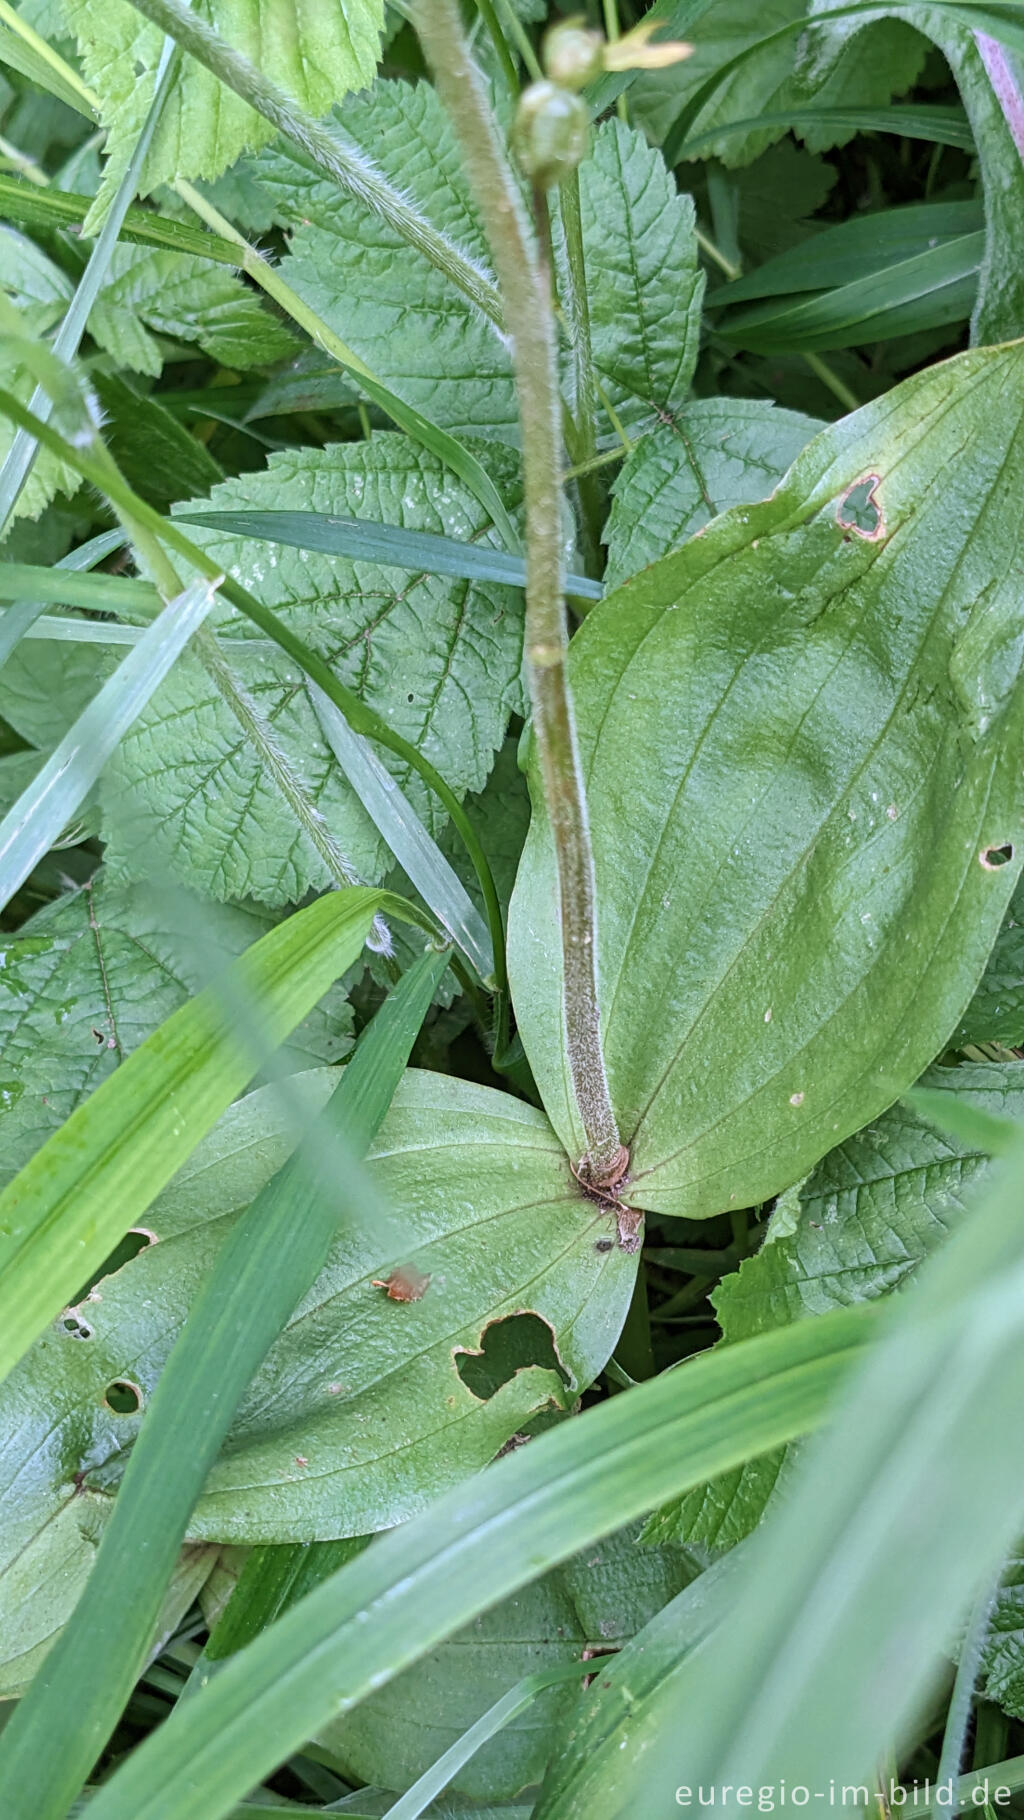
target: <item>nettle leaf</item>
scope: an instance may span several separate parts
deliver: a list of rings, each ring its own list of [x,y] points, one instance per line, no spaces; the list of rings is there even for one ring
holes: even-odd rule
[[[620,1648],[695,1577],[698,1564],[680,1548],[639,1548],[635,1526],[606,1539],[494,1607],[318,1736],[348,1780],[405,1790],[520,1678],[578,1660],[586,1647],[599,1654]],[[581,1699],[579,1683],[566,1683],[547,1690],[471,1759],[447,1786],[458,1794],[477,1801],[507,1800],[542,1777],[554,1746]]]
[[[919,75],[926,55],[926,42],[904,23],[876,17],[870,22],[841,20],[807,29],[770,44],[728,76],[689,126],[686,138],[711,132],[719,124],[817,105],[867,106],[883,104],[911,87]],[[754,13],[744,0],[713,0],[694,31],[695,53],[684,62],[654,76],[642,76],[630,90],[633,116],[659,141],[703,83],[717,70],[750,45],[812,12],[806,0],[766,0]],[[700,157],[716,157],[729,167],[746,164],[787,133],[785,123],[737,134],[727,133],[701,147]],[[812,150],[820,151],[848,141],[855,128],[804,124],[793,128]]]
[[[113,254],[109,277],[90,316],[89,329],[98,344],[131,370],[157,376],[164,360],[156,335],[196,343],[213,360],[227,367],[244,369],[286,358],[296,350],[296,339],[286,325],[271,314],[231,269],[215,262],[153,248],[119,246]]]
[[[759,400],[721,398],[691,401],[671,422],[648,433],[634,447],[617,475],[605,537],[608,548],[606,590],[612,589],[661,556],[669,553],[720,512],[765,498],[821,425],[819,421]]]
[[[326,8],[315,0],[197,0],[195,11],[306,108],[321,116],[339,96],[372,80],[376,65],[383,14],[383,0],[343,0]],[[164,34],[124,0],[65,0],[66,20],[77,36],[86,78],[101,97],[103,122],[107,129],[107,164],[95,214],[101,212],[122,175],[153,98]],[[274,136],[272,126],[192,58],[184,58],[163,110],[143,172],[141,194],[178,177],[216,178],[248,148],[265,144]]]
[[[90,883],[49,905],[4,944],[0,966],[0,1131],[3,1142],[0,1181],[7,1181],[89,1093],[175,1010],[207,983],[210,963],[235,957],[268,930],[268,916],[238,907],[196,906],[195,934],[182,924],[182,902],[145,885],[121,889],[101,874]],[[293,1068],[342,1058],[351,1045],[351,1011],[340,983],[298,1028],[281,1052]]]
[[[760,1251],[720,1284],[712,1296],[726,1344],[903,1288],[915,1269],[969,1210],[980,1177],[991,1166],[988,1154],[954,1139],[905,1105],[899,1103],[827,1155],[803,1184],[782,1196]],[[791,1449],[761,1458],[668,1505],[650,1521],[645,1535],[657,1540],[676,1539],[729,1547],[758,1523]],[[933,1069],[921,1083],[979,1111],[1011,1118],[1024,1116],[1024,1062]]]
[[[439,272],[375,215],[281,148],[261,159],[260,178],[275,198],[279,221],[293,229],[284,271],[288,281],[398,395],[446,427],[516,440],[518,423],[510,354],[503,338]],[[678,193],[660,157],[639,135],[615,119],[598,128],[579,177],[595,363],[609,398],[631,426],[684,401],[696,361],[703,278],[698,268],[692,202]],[[379,81],[369,95],[352,97],[339,112],[340,126],[361,144],[373,143],[375,160],[433,223],[485,267],[489,257],[450,125],[432,87]]]
[[[1012,1717],[1024,1717],[1024,1548],[1018,1547],[1008,1559],[989,1620],[989,1627],[983,1650],[977,1691],[980,1696],[996,1702]]]
[[[1000,1043],[1013,1047],[1024,1046],[1024,884],[1018,883],[1005,921],[998,935],[977,990],[954,1036],[955,1043]]]
[[[369,1158],[373,1179],[414,1242],[407,1257],[367,1249],[365,1234],[342,1236],[250,1387],[191,1525],[191,1540],[286,1542],[359,1535],[400,1521],[491,1459],[523,1422],[543,1409],[568,1408],[609,1357],[629,1304],[637,1259],[616,1245],[614,1216],[582,1195],[543,1113],[508,1096],[442,1075],[407,1073]],[[295,1142],[285,1107],[270,1086],[235,1104],[147,1213],[147,1246],[53,1324],[0,1389],[6,1482],[17,1481],[18,1499],[0,1519],[0,1632],[9,1634],[4,1606],[9,1584],[21,1599],[34,1567],[48,1559],[48,1530],[60,1520],[70,1528],[61,1574],[47,1592],[50,1627],[72,1608],[89,1560],[75,1533],[100,1530],[138,1423],[193,1297],[234,1217],[283,1161]],[[338,1077],[318,1069],[290,1081],[311,1111],[323,1103]],[[418,1293],[406,1301],[387,1292],[400,1277]]]
[[[386,720],[427,755],[458,793],[483,787],[520,691],[523,595],[496,583],[475,583],[278,546],[196,527],[191,535],[300,633]],[[182,881],[218,898],[246,895],[277,905],[329,884],[332,875],[200,659],[190,654],[179,664],[108,766],[102,793],[109,862],[120,877],[140,877],[153,863],[171,864]],[[497,546],[497,536],[478,501],[436,459],[405,437],[384,433],[366,443],[275,453],[262,473],[243,475],[214,489],[209,502],[215,509],[302,509],[365,518]],[[247,696],[349,862],[365,880],[380,879],[389,862],[382,841],[333,758],[300,675],[284,655],[250,635],[249,623],[229,609],[219,618],[222,648]],[[446,818],[417,775],[381,751],[428,829],[436,836]],[[491,449],[492,465],[512,502],[518,495],[515,459]],[[10,687],[16,691],[24,673],[16,669]]]
[[[107,274],[89,316],[88,329],[98,345],[127,367],[156,377],[161,372],[165,357],[156,336],[197,342],[206,354],[227,367],[246,368],[282,359],[295,352],[296,340],[289,328],[270,312],[233,269],[215,261],[162,249],[121,244],[113,250]],[[2,286],[37,333],[47,330],[63,316],[75,289],[67,275],[24,234],[0,227],[0,258],[3,262]]]
[[[907,1089],[956,1026],[981,975],[1021,867],[1024,784],[1015,758],[1024,712],[1015,565],[1017,484],[1024,485],[1024,444],[1006,400],[1017,396],[1024,346],[964,354],[918,376],[817,436],[767,502],[728,513],[595,607],[571,646],[570,661],[600,903],[599,988],[610,1091],[631,1156],[627,1196],[641,1208],[698,1218],[760,1202],[783,1189]],[[534,776],[534,816],[510,912],[510,966],[520,1032],[546,1108],[570,1155],[586,1149],[569,1090],[551,836]]]

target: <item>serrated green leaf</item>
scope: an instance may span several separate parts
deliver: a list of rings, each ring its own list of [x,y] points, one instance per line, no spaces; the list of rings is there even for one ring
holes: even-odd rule
[[[698,1564],[682,1550],[637,1548],[634,1528],[600,1542],[488,1612],[321,1734],[321,1740],[351,1782],[385,1784],[404,1791],[515,1682],[533,1673],[578,1661],[584,1648],[602,1652],[619,1649],[695,1576]],[[540,1695],[524,1714],[476,1753],[447,1786],[470,1801],[498,1801],[541,1779],[556,1738],[580,1701],[579,1687],[569,1682]]]
[[[198,953],[180,921],[180,905],[169,905],[164,894],[148,885],[120,889],[102,875],[48,906],[5,943],[0,974],[0,1074],[0,1130],[4,1139],[0,1180],[7,1181],[71,1112],[204,983]],[[342,987],[336,984],[293,1032],[280,1053],[294,1069],[342,1058],[351,1044],[351,1013]],[[268,919],[249,909],[208,905],[204,909],[204,941],[224,961],[235,957],[267,931]],[[4,767],[38,770],[40,756],[33,752],[0,761]]]
[[[351,0],[330,9],[299,0],[247,0],[202,0],[195,10],[316,115],[322,114],[340,95],[373,79],[383,13],[379,0]],[[107,137],[108,162],[98,204],[103,207],[123,169],[153,93],[156,66],[164,36],[123,0],[67,0],[65,11],[78,42],[86,75],[100,96]],[[274,129],[190,58],[183,65],[145,165],[140,188],[143,194],[178,177],[217,177],[248,148],[268,143]]]
[[[223,469],[202,444],[187,432],[156,397],[143,395],[120,374],[93,369],[92,381],[105,415],[104,434],[106,445],[122,472],[140,495],[159,509],[165,509],[174,501],[195,497],[223,479]]]
[[[801,1186],[782,1196],[761,1249],[712,1293],[726,1343],[882,1296],[904,1287],[922,1260],[941,1244],[966,1213],[973,1188],[991,1165],[988,1148],[959,1140],[914,1106],[898,1104],[830,1153]],[[776,1486],[784,1461],[778,1454],[755,1462],[661,1510],[648,1524],[647,1537],[729,1546],[757,1525]],[[930,1071],[923,1084],[979,1114],[1024,1117],[1024,1064],[979,1064]]]
[[[286,549],[199,529],[195,539],[297,629],[396,729],[418,745],[459,793],[483,786],[511,709],[519,704],[523,597],[497,584],[459,582],[348,559]],[[123,877],[139,877],[161,853],[183,882],[219,898],[247,895],[278,905],[330,881],[326,866],[206,671],[192,658],[178,668],[107,769],[103,799],[110,865]],[[213,490],[214,508],[308,507],[342,516],[360,515],[497,547],[497,537],[478,501],[433,458],[401,436],[384,433],[367,443],[274,454],[263,473],[244,475]],[[382,842],[333,758],[299,674],[284,656],[251,643],[246,622],[232,612],[220,617],[221,649],[350,865],[365,879],[380,877],[386,861]],[[15,725],[39,727],[39,716],[26,717],[17,695],[32,661],[27,657],[0,678],[0,705]],[[423,822],[435,837],[446,819],[418,777],[389,762]],[[509,456],[495,464],[512,501],[516,495],[515,465]]]
[[[273,1051],[358,956],[379,909],[404,908],[379,892],[351,890],[329,893],[262,938],[229,970],[227,988],[219,981],[176,1011],[65,1121],[0,1194],[0,1370],[7,1373],[87,1273],[96,1269],[260,1066],[252,1045]],[[235,1000],[222,996],[229,989],[251,1000],[250,1030],[240,1027]]]
[[[766,46],[725,79],[718,91],[686,129],[686,142],[701,134],[700,157],[715,156],[728,166],[744,165],[785,135],[785,123],[754,127],[741,135],[728,129],[736,119],[835,105],[877,106],[908,90],[919,75],[925,53],[925,42],[904,22],[884,19],[866,26],[860,20],[828,23],[826,14],[818,26]],[[749,46],[814,11],[808,0],[767,0],[754,14],[744,0],[714,0],[694,30],[695,53],[686,62],[634,82],[630,105],[636,117],[659,142],[708,77]],[[857,130],[837,121],[805,125],[800,134],[813,151],[844,143]],[[671,146],[673,163],[679,147]]]
[[[226,266],[163,249],[119,246],[113,255],[109,275],[90,314],[89,327],[98,344],[131,370],[157,376],[163,363],[156,335],[196,342],[209,357],[224,366],[242,369],[272,363],[293,353],[297,342],[289,327],[265,309],[257,296]]]
[[[1024,1046],[1024,886],[1018,885],[1010,904],[1006,919],[997,937],[981,980],[953,1039],[956,1044],[1001,1043],[1011,1047]]]
[[[214,584],[196,580],[173,599],[147,629],[139,643],[122,661],[39,769],[34,779],[0,824],[0,907],[5,907],[82,804],[114,750],[146,708],[188,642],[210,612],[216,594]]]
[[[696,1218],[762,1201],[787,1186],[909,1086],[955,1027],[981,974],[1023,860],[1024,791],[1012,757],[1024,716],[1015,634],[1016,416],[1006,408],[1024,369],[1024,346],[965,354],[919,375],[814,439],[767,502],[728,513],[594,608],[569,651],[600,901],[599,992],[611,1097],[632,1156],[626,1193],[637,1206]],[[510,968],[519,1029],[548,1113],[571,1156],[586,1150],[569,1087],[550,834],[536,787],[535,814],[510,912]]]
[[[691,401],[671,422],[650,432],[636,444],[617,475],[612,491],[612,506],[605,532],[608,554],[605,584],[610,591],[652,562],[678,547],[719,512],[766,497],[804,446],[821,426],[817,421],[758,400],[721,398]]]
[[[517,440],[518,422],[510,357],[504,340],[423,256],[415,252],[369,208],[360,206],[317,173],[310,172],[286,146],[261,160],[260,176],[275,199],[278,218],[294,229],[282,271],[288,282],[398,395],[449,428]],[[677,193],[656,152],[616,120],[599,128],[580,177],[591,320],[597,373],[628,422],[646,421],[685,398],[695,362],[702,279],[697,267],[692,204]],[[352,97],[340,112],[340,123],[357,143],[372,143],[376,161],[430,219],[486,267],[488,255],[449,122],[428,84],[378,83],[369,96]]]

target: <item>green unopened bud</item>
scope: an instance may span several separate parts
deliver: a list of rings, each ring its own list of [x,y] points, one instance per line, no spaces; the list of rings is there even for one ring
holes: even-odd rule
[[[585,103],[576,95],[550,81],[531,84],[522,94],[512,130],[512,141],[516,156],[525,174],[538,189],[548,189],[561,183],[578,165],[586,153],[589,135],[589,116]]]
[[[586,27],[580,18],[564,21],[547,32],[542,47],[542,57],[547,77],[561,86],[574,91],[581,89],[600,74],[603,68],[604,40],[600,33]]]

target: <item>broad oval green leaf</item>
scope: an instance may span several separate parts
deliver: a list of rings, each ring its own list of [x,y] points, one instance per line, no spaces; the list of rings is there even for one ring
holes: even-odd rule
[[[594,846],[599,920],[599,987],[611,1094],[632,1156],[626,1195],[639,1207],[700,1218],[776,1194],[906,1090],[955,1027],[981,974],[1020,869],[1024,787],[1017,755],[1024,717],[1018,587],[1013,571],[1024,464],[1019,411],[1024,345],[964,354],[915,378],[814,439],[767,502],[728,513],[596,607],[571,647],[570,666]],[[550,830],[535,788],[537,807],[510,913],[510,963],[520,1031],[548,1113],[571,1156],[585,1149],[568,1082]]]

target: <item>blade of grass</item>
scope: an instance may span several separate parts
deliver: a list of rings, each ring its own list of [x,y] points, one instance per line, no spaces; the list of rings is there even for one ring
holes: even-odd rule
[[[485,851],[459,799],[429,761],[415,746],[393,731],[376,711],[339,681],[324,660],[270,610],[230,576],[224,577],[215,562],[188,538],[172,518],[165,519],[130,489],[100,443],[98,453],[72,445],[49,424],[37,418],[8,391],[0,389],[0,413],[27,429],[95,486],[138,528],[176,552],[201,574],[219,582],[222,595],[291,657],[342,713],[354,730],[382,744],[413,767],[446,808],[463,841],[480,883],[494,954],[499,1023],[508,989],[503,919],[500,902]]]
[[[141,171],[165,100],[174,79],[176,47],[171,39],[166,39],[161,57],[153,100],[123,178],[80,281],[51,347],[56,358],[69,363],[76,355],[92,309],[107,275],[125,214],[135,195]],[[31,433],[19,427],[0,471],[0,535],[7,525],[36,458],[38,441]],[[52,406],[42,386],[36,388],[31,403],[32,412],[46,420]]]
[[[77,811],[114,749],[154,694],[196,628],[203,622],[215,599],[216,584],[197,580],[164,609],[71,727],[0,824],[0,911],[4,908]]]
[[[133,205],[126,210],[119,236],[120,240],[188,254],[238,268],[243,265],[242,256],[234,243],[208,231],[158,214],[155,210]],[[80,228],[93,205],[94,198],[73,192],[40,189],[22,179],[0,176],[0,218],[24,227],[36,227],[51,231]]]
[[[384,1535],[217,1671],[207,1688],[183,1704],[95,1797],[91,1813],[98,1820],[219,1820],[255,1782],[324,1724],[508,1593],[668,1497],[820,1422],[832,1392],[874,1329],[878,1311],[863,1306],[790,1327],[703,1356],[540,1436],[411,1521]]]
[[[360,1164],[387,1111],[449,956],[432,952],[413,964],[366,1029],[317,1123],[232,1229],[199,1293],[165,1366],[126,1468],[92,1571],[76,1610],[5,1729],[0,1747],[0,1772],[12,1819],[59,1820],[83,1783],[118,1718],[141,1670],[190,1515],[248,1383],[298,1302],[320,1270],[339,1227],[380,1237],[378,1200]]]
[[[396,859],[425,902],[486,985],[493,980],[494,957],[489,931],[461,882],[394,779],[364,739],[356,733],[324,693],[311,683],[308,689],[324,735],[344,773]]]
[[[975,148],[970,125],[962,108],[923,104],[875,108],[834,106],[784,110],[727,122],[690,138],[677,149],[674,160],[676,164],[705,156],[725,137],[774,126],[796,129],[818,126],[861,132],[883,132],[969,151]]]
[[[0,63],[16,71],[73,110],[92,122],[96,119],[95,111],[83,98],[77,87],[68,82],[60,71],[25,37],[9,29],[8,23],[0,22]]]
[[[42,607],[48,604],[58,604],[109,613],[158,613],[163,605],[162,597],[152,583],[130,577],[90,574],[55,565],[51,568],[28,564],[0,562],[0,599],[15,601],[24,600],[27,605]],[[114,533],[115,547],[125,541],[123,532]]]
[[[43,606],[54,599],[64,600],[67,596],[49,594],[42,598],[38,589],[45,586],[59,587],[79,584],[49,580],[57,572],[65,576],[87,570],[122,546],[124,539],[121,530],[101,533],[61,559],[49,571],[30,565],[17,565],[0,562],[0,599],[12,599],[16,604],[4,614],[0,629],[0,667],[23,636],[27,636],[41,614]],[[28,584],[8,594],[6,585],[18,569]],[[154,597],[153,610],[157,610],[159,603]],[[87,585],[96,586],[95,577]],[[112,584],[116,578],[108,577],[107,581]]]
[[[243,1044],[223,1009],[223,991],[208,990],[189,1001],[123,1062],[40,1148],[0,1196],[0,1377],[4,1377],[86,1278],[95,1271],[255,1073],[251,1045]],[[292,916],[251,947],[230,970],[236,989],[258,1004],[260,1049],[269,1053],[301,1022],[330,986],[359,957],[377,911],[426,926],[416,909],[388,893],[353,887],[328,894]]]
[[[594,1669],[594,1660],[583,1660],[555,1668],[539,1670],[523,1678],[471,1726],[462,1735],[385,1813],[382,1820],[418,1820],[428,1805],[441,1794],[453,1778],[484,1745],[533,1704],[539,1694],[551,1687],[582,1676]]]
[[[367,397],[381,408],[399,427],[433,453],[464,481],[487,511],[510,553],[520,550],[520,540],[490,476],[465,444],[391,392],[320,316],[296,293],[279,272],[191,185],[180,181],[176,189],[193,210],[224,238],[235,241],[241,253],[243,269],[315,343],[334,358],[342,369],[356,378]]]
[[[490,547],[380,523],[313,512],[285,511],[204,511],[175,513],[176,521],[293,547],[385,564],[418,572],[452,576],[473,581],[491,581],[523,589],[526,583],[526,567],[523,557]],[[602,584],[584,576],[568,575],[566,592],[590,603],[602,598]]]

